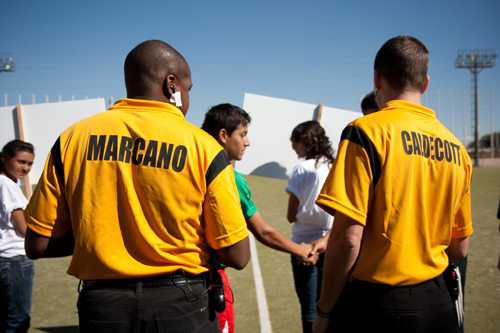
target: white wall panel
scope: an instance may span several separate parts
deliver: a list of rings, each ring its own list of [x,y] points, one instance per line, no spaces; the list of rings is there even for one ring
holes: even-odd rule
[[[293,101],[257,95],[246,93],[244,99],[243,107],[250,115],[252,119],[249,131],[250,146],[246,150],[242,161],[236,162],[235,170],[244,174],[258,175],[274,178],[287,179],[293,168],[299,161],[296,154],[291,147],[290,137],[293,128],[301,122],[316,119],[318,109],[318,105],[309,104]],[[343,128],[351,121],[361,116],[361,112],[350,111],[326,107],[322,108],[321,122],[336,151]]]

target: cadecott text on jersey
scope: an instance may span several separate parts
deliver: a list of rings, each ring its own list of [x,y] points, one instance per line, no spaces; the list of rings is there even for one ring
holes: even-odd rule
[[[436,137],[428,136],[424,134],[413,132],[402,131],[401,134],[404,152],[408,155],[420,155],[426,158],[430,158],[432,160],[452,162],[459,165],[461,164],[460,153],[461,146],[452,142]]]

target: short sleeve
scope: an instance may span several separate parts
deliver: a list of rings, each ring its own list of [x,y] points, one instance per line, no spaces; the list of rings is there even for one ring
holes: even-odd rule
[[[247,219],[254,215],[258,210],[251,198],[251,192],[245,179],[243,175],[235,173],[235,176],[238,193],[240,198],[241,208],[245,219]]]
[[[301,196],[303,185],[304,177],[303,179],[304,171],[305,171],[301,164],[297,164],[293,169],[288,180],[288,182],[285,188],[285,189],[289,194],[291,193],[295,195],[299,200],[301,200]]]
[[[365,149],[356,143],[348,140],[343,140],[339,146],[338,153],[330,172],[316,201],[316,204],[332,215],[337,210],[365,226],[368,212],[373,193],[372,186],[373,177],[371,172],[369,158]]]
[[[20,209],[24,210],[28,201],[27,201],[18,185],[9,179],[5,178],[0,181],[0,196],[1,200],[0,205],[0,221],[4,222],[11,220],[11,215],[12,211]]]
[[[68,207],[61,183],[58,178],[57,172],[53,162],[52,153],[49,153],[43,172],[27,207],[24,213],[25,220],[29,228],[42,236],[56,238],[64,236],[71,228],[71,221]]]
[[[234,172],[232,167],[228,165],[212,180],[207,189],[203,212],[203,218],[205,231],[206,241],[212,249],[218,249],[234,245],[248,236],[245,220],[242,213],[237,190],[234,178]]]
[[[471,204],[470,187],[466,193],[462,202],[455,216],[452,233],[452,238],[461,238],[469,236],[473,233],[471,213]]]

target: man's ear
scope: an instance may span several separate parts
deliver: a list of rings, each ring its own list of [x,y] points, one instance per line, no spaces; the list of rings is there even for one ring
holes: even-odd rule
[[[171,99],[169,98],[173,95],[174,91],[172,91],[171,87],[176,79],[174,75],[168,75],[165,79],[163,85],[162,84],[163,95],[169,100]]]
[[[223,145],[227,142],[228,134],[225,128],[221,128],[219,132],[217,138],[217,139],[221,145]]]
[[[429,81],[430,81],[430,77],[427,75],[426,74],[426,78],[425,78],[421,93],[422,94],[424,94],[428,87]]]

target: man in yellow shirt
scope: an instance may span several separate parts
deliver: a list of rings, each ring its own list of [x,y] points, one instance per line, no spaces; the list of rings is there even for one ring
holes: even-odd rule
[[[436,118],[434,112],[421,105],[421,94],[425,92],[429,81],[427,74],[428,51],[420,41],[410,36],[398,36],[386,42],[378,52],[374,63],[374,83],[379,111],[355,120],[344,129],[335,162],[316,203],[335,216],[335,223],[332,229],[325,259],[322,292],[317,307],[318,314],[313,328],[315,332],[333,331],[340,332],[382,331],[387,332],[454,332],[456,313],[442,275],[450,260],[463,258],[467,253],[472,227],[470,205],[470,184],[472,169],[470,159],[464,147]]]
[[[125,80],[128,98],[119,100],[107,111],[74,124],[60,135],[49,154],[43,173],[25,213],[28,226],[26,241],[27,255],[32,258],[73,255],[68,272],[84,282],[77,302],[81,332],[106,332],[112,330],[149,332],[179,330],[194,332],[219,332],[217,317],[209,305],[207,275],[211,267],[209,261],[212,254],[225,265],[242,270],[249,260],[248,232],[239,204],[233,169],[224,151],[211,136],[186,121],[184,117],[189,107],[189,91],[192,86],[190,69],[183,57],[167,43],[151,39],[136,46],[125,59]]]

